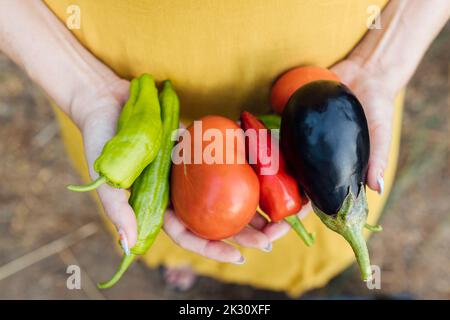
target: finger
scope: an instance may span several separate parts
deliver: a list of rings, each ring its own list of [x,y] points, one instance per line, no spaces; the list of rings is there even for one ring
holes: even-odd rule
[[[137,238],[137,224],[134,212],[128,202],[128,194],[126,190],[113,188],[107,185],[102,185],[97,191],[106,214],[111,220],[121,235],[125,237],[123,240],[122,245],[125,252],[136,244]]]
[[[290,229],[290,226],[286,221],[282,220],[281,221],[274,223],[270,223],[266,225],[262,231],[268,238],[271,242],[272,242],[282,237],[286,234],[287,234]]]
[[[264,228],[267,224],[268,222],[264,217],[257,213],[256,213],[250,222],[250,225],[254,228],[258,230],[260,230]]]
[[[126,252],[135,245],[137,238],[137,225],[135,215],[128,201],[129,194],[126,190],[113,188],[107,185],[101,185],[97,190],[105,212],[120,233],[122,246]],[[115,125],[117,121],[118,109],[111,107],[99,107],[97,111],[92,113],[86,121],[83,128],[84,144],[86,156],[89,165],[91,177],[94,179],[99,175],[93,169],[93,164],[95,160],[99,155],[104,145],[115,133]]]
[[[119,107],[106,106],[96,107],[96,109],[90,113],[84,122],[84,126],[82,128],[84,141],[84,146],[86,157],[91,169],[93,164],[98,156],[99,156],[106,142],[112,138],[116,132],[116,126],[120,111]]]
[[[272,242],[284,236],[291,228],[289,224],[285,221],[284,220],[274,223],[270,223],[262,230],[266,235]],[[305,218],[312,210],[311,204],[310,200],[307,204],[303,205],[301,209],[297,214],[300,220],[301,219]]]
[[[208,240],[198,237],[188,230],[176,216],[172,210],[167,210],[164,219],[164,229],[168,236],[176,243],[183,248],[206,257],[222,262],[228,262],[237,264],[241,264],[245,261],[239,250],[232,246],[222,241],[214,241]]]
[[[368,167],[367,183],[370,188],[382,194],[384,190],[384,172],[387,165],[391,140],[392,130],[393,108],[392,102],[393,100],[393,93],[382,83],[368,79],[366,82],[355,81],[355,75],[361,72],[361,65],[346,59],[333,67],[332,70],[337,73],[343,83],[350,86],[361,100],[368,122],[371,148]]]
[[[384,190],[384,172],[387,165],[390,147],[392,132],[392,125],[393,109],[390,99],[379,99],[373,101],[374,104],[367,113],[371,146],[371,150],[369,160],[369,165],[367,179],[367,183],[370,188],[382,194]]]
[[[301,209],[297,214],[297,215],[299,219],[304,219],[311,211],[312,213],[312,207],[311,202],[310,200],[307,204],[303,205]]]
[[[254,248],[259,249],[266,252],[270,252],[272,249],[272,244],[269,238],[262,232],[247,226],[245,228],[235,235],[228,239],[242,246],[250,248]]]

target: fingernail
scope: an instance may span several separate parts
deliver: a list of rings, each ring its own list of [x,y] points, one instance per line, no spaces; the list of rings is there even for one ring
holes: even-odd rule
[[[233,263],[236,264],[240,265],[245,263],[245,257],[243,256],[241,256],[239,260]]]
[[[130,254],[130,250],[129,250],[127,238],[123,230],[121,229],[119,229],[119,236],[120,236],[119,240],[122,248],[127,256]]]
[[[382,174],[380,173],[377,178],[377,181],[379,188],[378,192],[381,196],[384,192],[384,180]]]
[[[267,252],[271,252],[272,250],[272,242],[268,242],[270,243],[264,248],[263,247],[263,251]]]

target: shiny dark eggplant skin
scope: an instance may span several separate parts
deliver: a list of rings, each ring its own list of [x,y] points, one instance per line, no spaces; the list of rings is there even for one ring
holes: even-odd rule
[[[281,147],[287,161],[297,180],[315,206],[328,215],[334,215],[338,212],[350,190],[355,197],[359,194],[360,186],[365,186],[370,148],[369,135],[367,121],[362,106],[350,89],[338,82],[322,80],[310,83],[300,88],[292,95],[283,111],[280,134]]]

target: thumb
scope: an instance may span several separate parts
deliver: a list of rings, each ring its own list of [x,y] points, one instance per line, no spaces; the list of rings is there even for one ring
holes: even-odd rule
[[[123,189],[117,189],[104,184],[103,186],[99,187],[97,191],[105,212],[117,229],[119,233],[121,244],[125,252],[128,253],[129,248],[131,248],[136,244],[137,238],[137,224],[134,212],[128,201],[129,195],[127,191]]]
[[[377,191],[382,194],[384,190],[384,174],[388,161],[392,132],[393,110],[393,94],[381,83],[362,73],[360,65],[350,60],[345,60],[333,66],[331,70],[337,74],[343,83],[351,87],[363,106],[368,123],[370,139],[370,152],[367,177],[367,184],[372,190]],[[363,82],[358,80],[362,75]]]
[[[368,121],[371,148],[368,167],[367,182],[368,186],[373,190],[381,194],[384,192],[384,172],[387,166],[390,148],[392,133],[393,107],[391,99],[379,97],[371,99],[370,105],[366,104],[365,110]]]
[[[131,207],[128,202],[129,194],[126,190],[114,188],[108,185],[102,185],[97,190],[99,196],[105,212],[117,229],[120,235],[121,245],[126,253],[135,245],[137,238],[137,225],[135,215]],[[101,152],[105,144],[115,133],[115,128],[120,109],[109,106],[103,108],[99,108],[94,112],[92,112],[86,120],[83,130],[85,154],[89,165],[91,177],[94,179],[99,175],[93,170],[93,164]]]

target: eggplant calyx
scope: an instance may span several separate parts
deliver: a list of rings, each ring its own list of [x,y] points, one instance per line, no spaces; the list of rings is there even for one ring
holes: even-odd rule
[[[313,210],[327,227],[343,236],[353,249],[355,256],[361,272],[362,279],[365,281],[372,281],[372,273],[367,245],[362,232],[364,227],[365,227],[368,214],[368,207],[364,187],[361,183],[359,190],[359,193],[357,197],[354,196],[350,189],[339,210],[335,215],[328,215],[323,212],[312,203]]]
[[[372,232],[381,232],[383,229],[381,225],[371,225],[367,223],[366,223],[364,227],[368,230]]]

